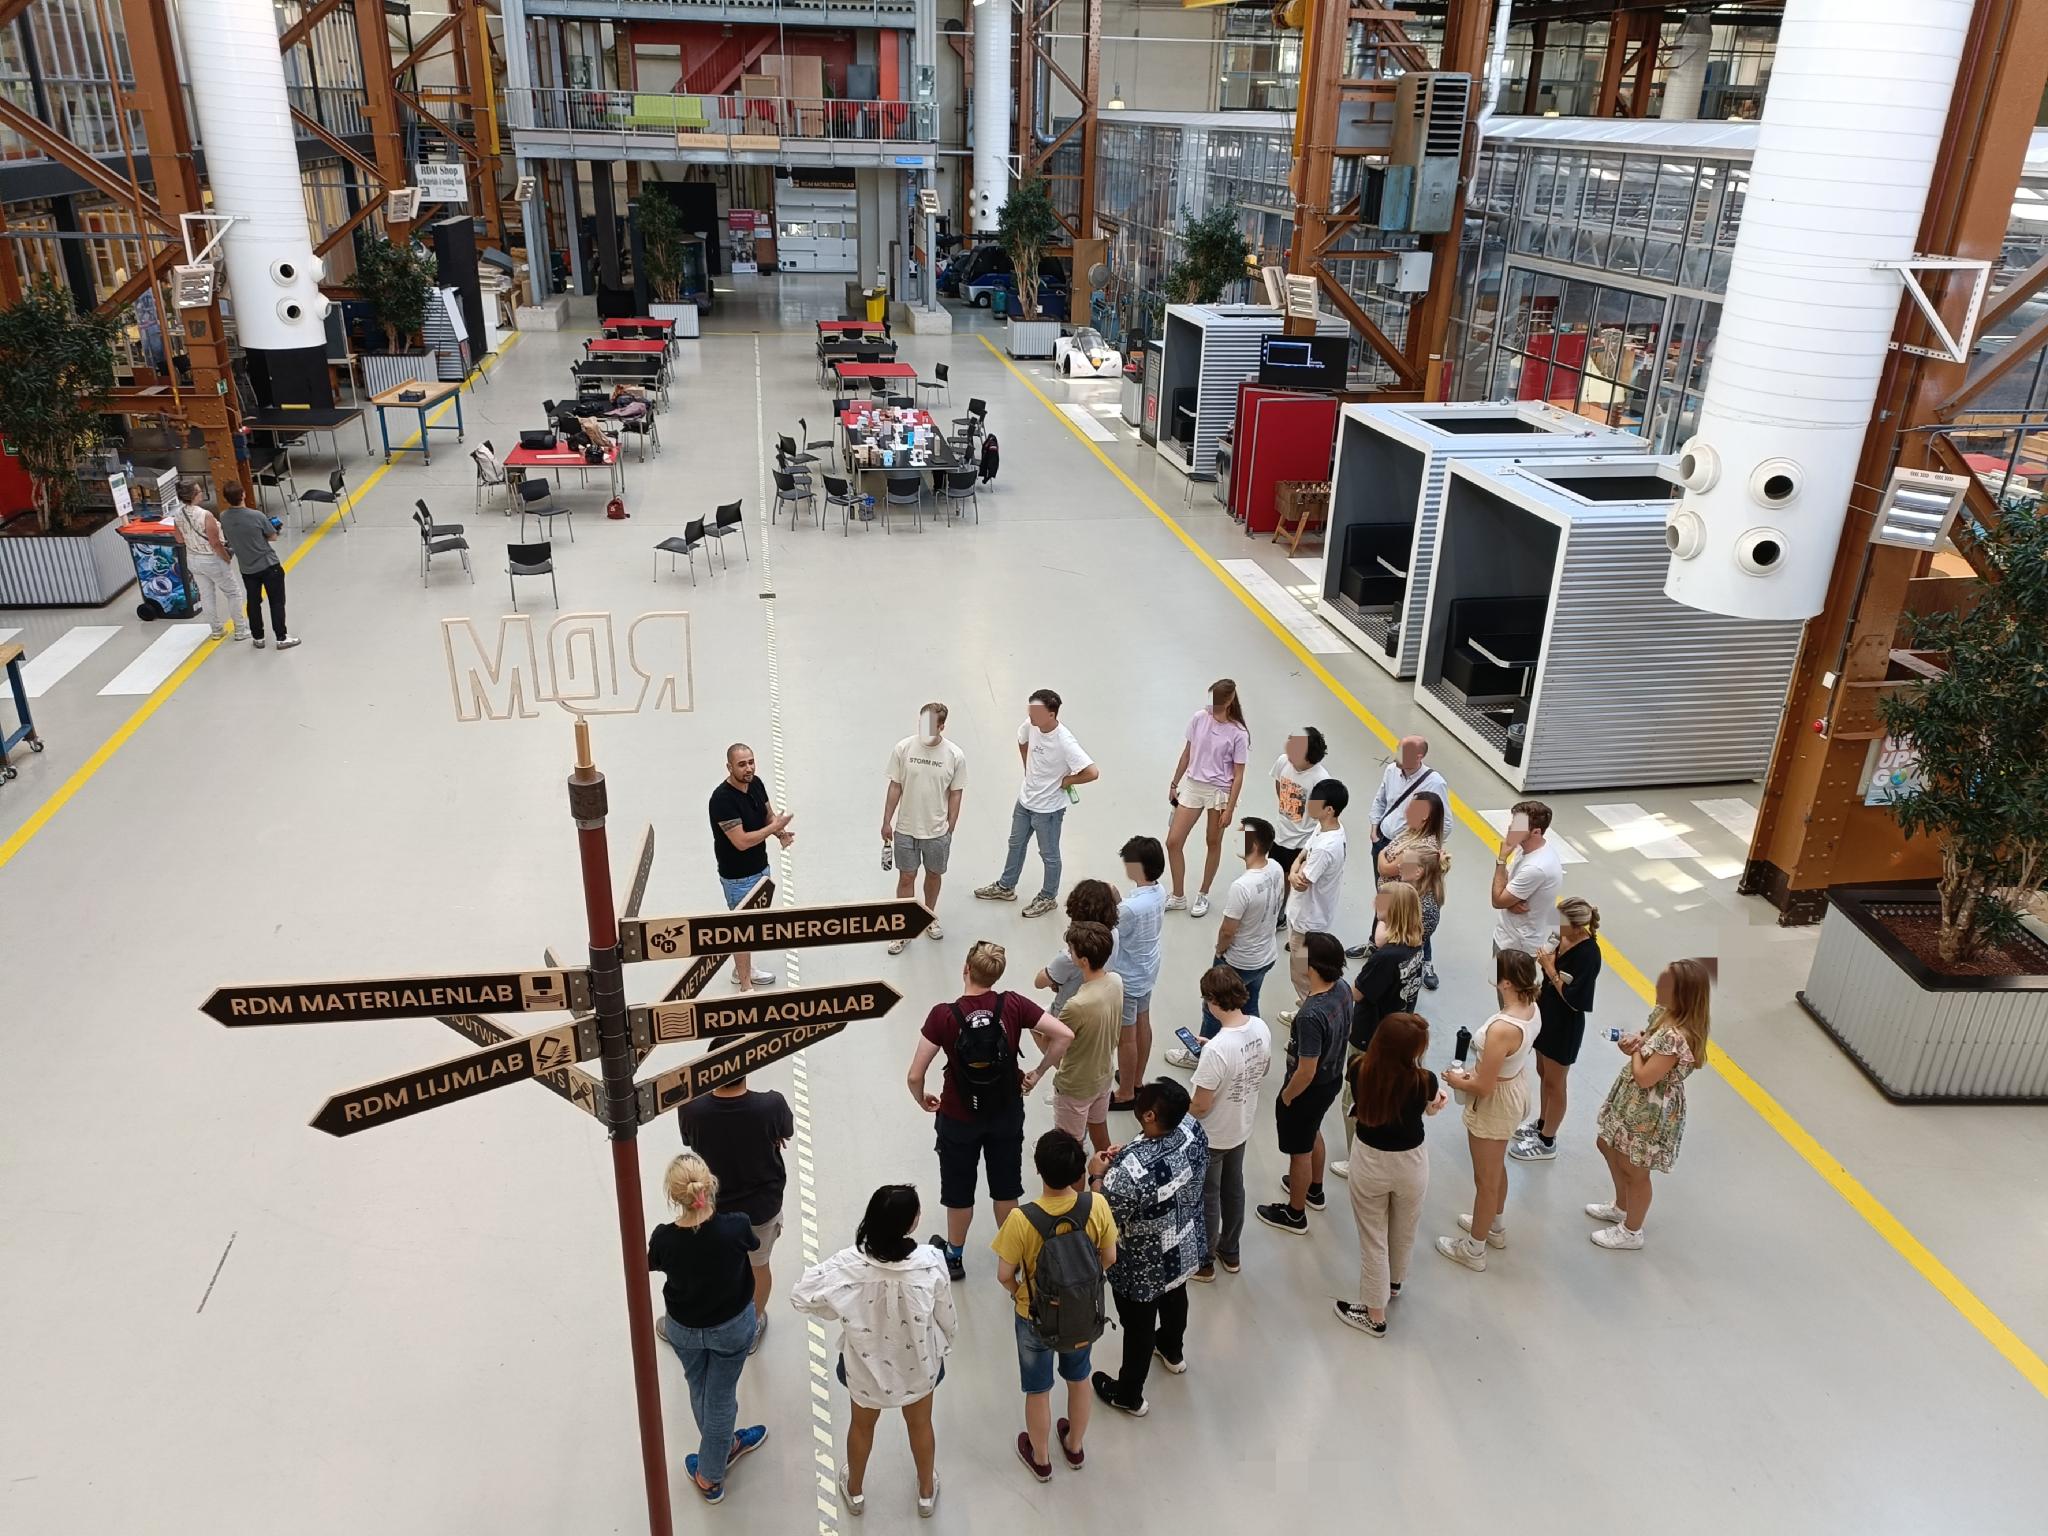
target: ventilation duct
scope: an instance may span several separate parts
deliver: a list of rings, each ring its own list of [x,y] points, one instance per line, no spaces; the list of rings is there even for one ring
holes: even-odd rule
[[[974,78],[972,187],[972,232],[993,232],[997,227],[999,212],[1008,194],[1008,148],[1012,135],[1011,57],[1014,25],[1008,0],[992,0],[974,9]]]
[[[1902,291],[1899,273],[1877,264],[1912,258],[1972,9],[1971,0],[1787,0],[1697,433],[1681,450],[1680,471],[1687,493],[1669,522],[1667,595],[1702,611],[1762,619],[1812,617],[1822,606]]]
[[[272,351],[326,346],[323,321],[329,307],[317,288],[322,265],[312,252],[293,125],[290,116],[275,13],[267,0],[180,0],[177,10],[182,33],[184,70],[191,90],[215,212],[236,217],[222,241],[237,332],[244,348]]]

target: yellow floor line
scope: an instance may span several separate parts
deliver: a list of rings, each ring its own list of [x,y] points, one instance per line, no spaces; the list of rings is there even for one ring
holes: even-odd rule
[[[0,842],[0,870],[5,867],[107,763],[210,656],[228,641],[207,640],[102,743],[4,842]],[[389,462],[378,467],[290,552],[282,562],[286,572],[290,573],[356,503],[374,488],[392,466]],[[485,362],[494,361],[518,342],[520,333],[511,333]],[[429,424],[439,420],[453,405],[453,397],[428,415]],[[404,444],[407,448],[421,439],[417,430]]]
[[[2048,1397],[2048,1363],[2022,1340],[1766,1090],[1718,1046],[1712,1046],[1709,1063],[1744,1101],[2040,1393]],[[1390,752],[1396,747],[1397,737],[1180,525],[985,336],[976,338],[1059,422],[1229,590]],[[1607,967],[1647,1003],[1654,1002],[1654,981],[1604,936],[1599,941]],[[1497,849],[1501,833],[1453,792],[1449,805],[1459,821],[1491,851]]]

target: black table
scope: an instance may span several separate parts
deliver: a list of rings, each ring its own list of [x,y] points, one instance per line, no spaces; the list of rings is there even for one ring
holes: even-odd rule
[[[329,437],[331,454],[338,465],[340,460],[336,435],[339,429],[354,421],[362,424],[366,452],[372,452],[364,410],[357,408],[309,408],[278,409],[255,414],[245,414],[242,419],[243,428],[250,432],[265,432],[283,436],[301,436],[324,434]]]

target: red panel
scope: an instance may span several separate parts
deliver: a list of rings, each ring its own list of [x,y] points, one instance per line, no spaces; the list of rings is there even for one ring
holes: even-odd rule
[[[1252,421],[1239,452],[1244,460],[1242,503],[1248,533],[1270,535],[1277,523],[1276,487],[1283,481],[1324,481],[1330,479],[1340,405],[1334,397],[1281,391],[1259,391],[1259,397],[1247,402]],[[1233,480],[1237,474],[1237,461],[1233,461]]]

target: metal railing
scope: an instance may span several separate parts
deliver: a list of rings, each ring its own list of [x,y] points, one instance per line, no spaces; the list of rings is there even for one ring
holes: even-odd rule
[[[533,89],[503,93],[514,130],[547,131],[623,140],[664,141],[687,147],[694,136],[714,140],[738,136],[818,142],[921,145],[934,142],[933,109],[910,102],[673,94],[612,90]]]

